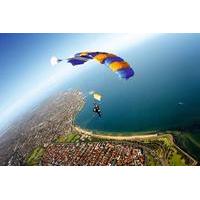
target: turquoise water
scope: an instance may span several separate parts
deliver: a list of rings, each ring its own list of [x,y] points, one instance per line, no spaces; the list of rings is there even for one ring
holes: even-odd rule
[[[129,80],[120,80],[117,76],[104,66],[94,62],[91,66],[79,66],[86,68],[74,81],[64,87],[71,87],[83,91],[86,96],[86,103],[83,109],[76,117],[76,123],[84,128],[101,131],[120,132],[143,131],[166,129],[185,126],[200,122],[200,34],[162,34],[137,44],[136,46],[126,48],[126,50],[115,52],[129,62],[135,71],[135,76]],[[103,94],[103,99],[100,104],[102,111],[102,118],[98,118],[92,111],[93,105],[93,100],[88,93],[91,89]],[[180,106],[179,102],[182,102]]]

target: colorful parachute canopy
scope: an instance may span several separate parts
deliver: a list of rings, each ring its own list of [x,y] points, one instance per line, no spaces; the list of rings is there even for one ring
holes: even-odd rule
[[[75,54],[73,58],[65,59],[74,66],[83,64],[89,60],[93,59],[97,61],[102,64],[104,64],[107,66],[121,78],[128,79],[134,75],[134,71],[133,70],[128,63],[121,58],[113,54],[104,52],[83,52]],[[60,58],[59,61],[61,61]]]
[[[96,92],[92,91],[88,93],[91,95],[93,95],[93,98],[99,101],[101,101],[102,97],[102,95]]]
[[[93,98],[99,101],[101,101],[102,96],[98,93],[94,93],[93,96]]]

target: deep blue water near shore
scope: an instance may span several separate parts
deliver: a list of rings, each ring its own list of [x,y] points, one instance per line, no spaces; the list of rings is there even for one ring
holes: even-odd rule
[[[117,132],[126,132],[126,134],[132,131],[147,131],[161,129],[169,129],[175,127],[183,127],[194,123],[200,122],[200,34],[162,34],[153,38],[148,39],[141,43],[122,51],[118,51],[117,54],[122,57],[132,65],[136,75],[131,80],[121,80],[105,66],[94,63],[91,67],[83,66],[78,66],[86,68],[74,81],[66,84],[63,88],[67,88],[71,87],[83,91],[86,96],[86,103],[83,109],[76,117],[76,123],[83,128],[102,131]],[[102,118],[98,118],[92,111],[93,103],[93,98],[87,94],[90,90],[95,90],[103,95],[103,99],[100,103],[102,111]],[[179,105],[179,101],[184,104]]]

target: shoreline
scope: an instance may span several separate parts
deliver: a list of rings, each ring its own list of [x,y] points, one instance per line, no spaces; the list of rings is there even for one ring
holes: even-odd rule
[[[76,114],[74,116],[72,121],[72,125],[75,129],[76,130],[85,134],[86,135],[95,137],[100,138],[100,137],[103,138],[107,139],[108,138],[116,139],[117,137],[119,140],[130,139],[140,139],[152,137],[158,136],[160,132],[155,130],[149,131],[143,131],[131,132],[133,131],[127,132],[114,132],[110,131],[104,132],[106,131],[90,130],[82,128],[75,123],[77,115],[79,114],[84,107],[86,103],[85,100],[85,96],[83,96],[83,103],[80,107]],[[96,133],[98,134],[95,134]],[[122,139],[123,138],[125,139]]]
[[[75,114],[72,120],[72,127],[73,127],[76,129],[74,130],[78,129],[77,131],[82,132],[86,135],[89,134],[87,135],[100,138],[106,138],[104,139],[110,138],[115,139],[117,138],[123,140],[122,138],[127,139],[140,139],[156,137],[162,134],[167,134],[172,131],[168,130],[164,130],[164,131],[159,130],[135,131],[129,131],[123,132],[119,131],[109,131],[93,130],[82,128],[76,123],[76,119],[77,115],[81,112],[84,107],[86,103],[85,98],[86,98],[81,91],[79,91],[82,98],[83,102],[79,109]]]
[[[98,132],[97,134],[92,131],[84,129],[80,127],[75,125],[74,128],[77,131],[82,134],[96,138],[112,140],[112,139],[115,140],[123,141],[126,140],[138,140],[143,139],[156,138],[160,135],[157,133],[155,133],[153,134],[149,132],[146,132],[149,134],[137,135],[113,135],[105,134],[101,134]]]

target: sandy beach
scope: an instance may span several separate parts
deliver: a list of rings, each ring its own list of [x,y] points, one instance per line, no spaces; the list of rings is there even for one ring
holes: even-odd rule
[[[128,141],[133,140],[148,139],[157,137],[158,135],[157,133],[153,134],[143,135],[136,135],[126,136],[122,136],[116,135],[118,136],[110,135],[96,134],[91,131],[86,130],[81,128],[77,126],[74,126],[75,130],[82,134],[89,136],[91,136],[95,138],[106,139],[110,140],[111,139],[122,141],[128,140],[130,140]]]

